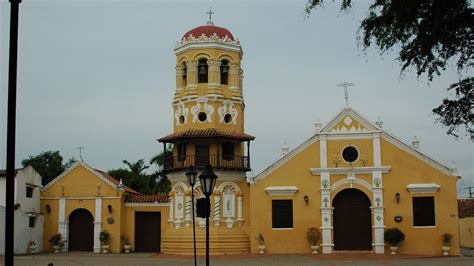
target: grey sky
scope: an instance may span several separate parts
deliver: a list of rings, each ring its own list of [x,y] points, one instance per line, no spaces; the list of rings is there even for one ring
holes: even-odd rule
[[[59,150],[65,158],[78,157],[77,147],[84,146],[83,156],[86,162],[95,167],[104,170],[121,167],[123,158],[132,161],[142,158],[148,159],[163,148],[155,140],[172,131],[172,115],[171,102],[175,88],[175,58],[173,50],[176,43],[187,30],[206,23],[208,6],[213,6],[215,24],[229,29],[241,42],[244,52],[244,95],[246,102],[246,131],[258,138],[252,145],[252,161],[255,175],[278,159],[285,141],[292,149],[314,134],[314,122],[319,118],[324,125],[344,106],[344,93],[336,84],[347,81],[357,84],[349,90],[351,106],[375,122],[379,115],[384,120],[384,128],[409,144],[415,134],[421,142],[421,151],[435,159],[450,166],[454,160],[465,185],[474,185],[473,144],[466,137],[456,140],[446,135],[441,125],[435,124],[431,109],[439,104],[446,95],[446,88],[458,78],[454,65],[440,77],[428,85],[426,77],[418,80],[413,71],[399,77],[400,67],[395,53],[380,56],[379,51],[374,48],[364,52],[357,47],[356,34],[359,21],[364,17],[368,2],[359,0],[350,13],[341,15],[338,10],[338,2],[326,1],[325,8],[314,12],[309,19],[304,19],[303,11],[306,1],[79,1],[55,1],[23,0],[20,9],[20,37],[17,135],[17,166],[24,158],[48,150]],[[0,43],[0,87],[0,165],[5,165],[6,121],[8,58],[9,4],[7,0],[0,0],[0,26],[2,31]]]

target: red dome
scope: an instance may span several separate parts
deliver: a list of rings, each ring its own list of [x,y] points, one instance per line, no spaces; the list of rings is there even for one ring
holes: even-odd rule
[[[192,35],[196,38],[202,35],[203,34],[208,37],[212,36],[215,33],[218,37],[223,38],[226,36],[232,40],[234,41],[235,40],[231,32],[228,30],[224,28],[208,24],[209,25],[205,25],[197,27],[189,31],[183,35],[183,38],[186,38]]]

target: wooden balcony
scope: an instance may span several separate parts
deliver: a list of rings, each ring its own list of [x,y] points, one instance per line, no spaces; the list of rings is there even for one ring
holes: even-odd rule
[[[228,170],[247,171],[251,171],[250,164],[250,160],[249,156],[230,155],[220,154],[213,154],[209,155],[196,155],[178,156],[174,156],[166,157],[164,162],[163,171],[166,172],[176,171],[180,170],[184,170],[192,166],[197,168],[201,168],[207,165],[211,165],[213,168],[220,169]]]

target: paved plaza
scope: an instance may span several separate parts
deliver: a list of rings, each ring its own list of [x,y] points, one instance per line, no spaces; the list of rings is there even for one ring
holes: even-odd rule
[[[327,266],[346,265],[381,265],[385,266],[398,265],[402,265],[413,266],[417,265],[442,266],[446,265],[453,266],[474,266],[474,258],[465,256],[457,257],[427,257],[404,255],[397,256],[365,254],[334,254],[332,255],[319,255],[315,256],[307,255],[271,255],[259,256],[255,255],[235,256],[225,256],[211,257],[211,265],[235,266],[238,265],[256,265],[260,266],[269,265],[273,265],[277,266],[282,265],[300,266],[305,265],[323,265]],[[193,266],[193,258],[188,256],[171,256],[156,254],[112,254],[106,255],[87,253],[69,253],[65,254],[49,254],[30,256],[19,256],[15,257],[15,265],[22,266],[29,266],[38,265],[47,266],[50,262],[55,266],[100,265],[126,266],[133,265],[188,265]],[[205,265],[205,257],[198,257],[198,265]]]

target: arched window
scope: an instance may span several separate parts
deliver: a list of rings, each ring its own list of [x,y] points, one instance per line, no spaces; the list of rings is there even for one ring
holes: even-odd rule
[[[183,63],[182,68],[182,84],[184,88],[187,84],[187,68],[185,63]]]
[[[221,84],[227,85],[228,84],[229,70],[229,61],[227,60],[222,60],[220,68],[220,76]]]
[[[208,63],[206,59],[200,59],[198,65],[198,82],[201,83],[207,83],[208,81]]]

